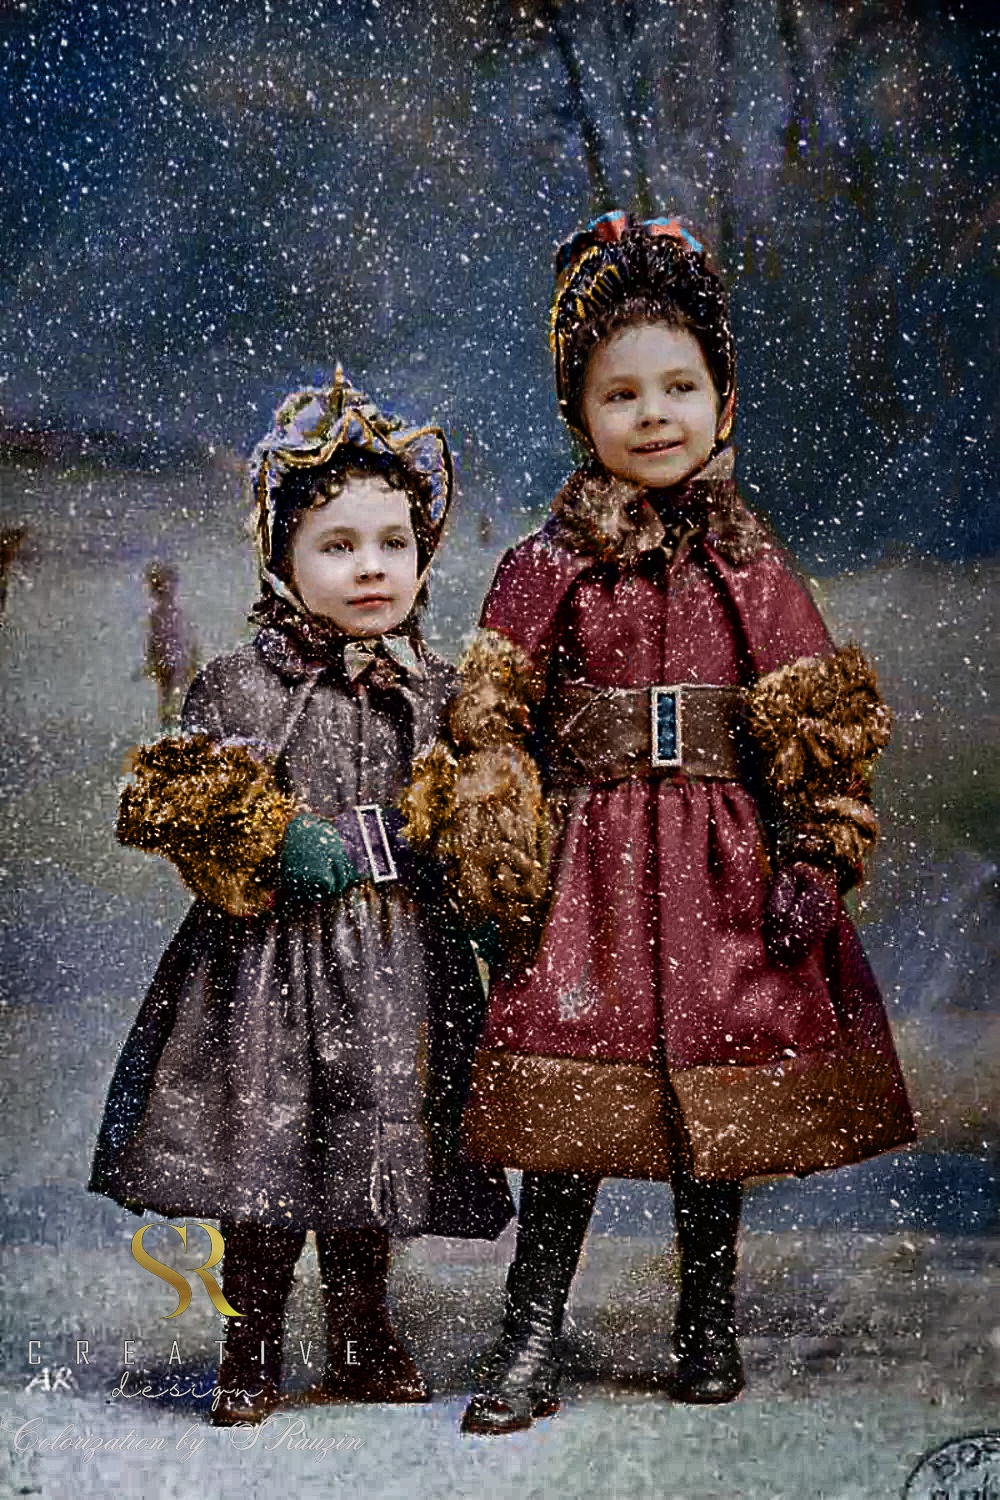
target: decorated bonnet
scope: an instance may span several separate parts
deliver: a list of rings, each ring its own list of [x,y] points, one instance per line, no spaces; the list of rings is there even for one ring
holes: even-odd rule
[[[434,426],[408,427],[399,418],[383,414],[368,396],[354,388],[339,364],[331,387],[302,389],[287,396],[276,412],[272,428],[256,446],[249,461],[249,476],[255,509],[252,523],[262,579],[280,596],[297,605],[286,583],[275,574],[275,550],[281,528],[291,512],[317,502],[305,497],[309,470],[344,471],[356,460],[360,466],[385,475],[408,492],[421,580],[426,574],[441,537],[454,493],[453,463],[443,430]]]
[[[679,323],[697,336],[720,399],[720,417],[716,437],[716,451],[726,442],[732,430],[736,393],[735,353],[724,286],[701,243],[675,218],[658,218],[640,222],[618,209],[600,217],[559,246],[556,257],[556,281],[550,321],[550,344],[554,354],[556,389],[562,415],[575,432],[586,440],[580,407],[588,359],[599,339],[634,320]]]

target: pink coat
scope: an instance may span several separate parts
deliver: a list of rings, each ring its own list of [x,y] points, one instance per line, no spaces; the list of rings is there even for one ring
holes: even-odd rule
[[[466,1119],[468,1143],[475,1154],[513,1166],[666,1176],[680,1152],[701,1176],[730,1177],[840,1165],[914,1139],[913,1124],[882,1002],[851,922],[843,910],[827,942],[794,969],[774,964],[764,949],[762,919],[772,871],[767,839],[754,789],[740,781],[699,779],[675,773],[649,780],[633,778],[574,787],[564,802],[553,796],[552,897],[540,944],[532,963],[495,976]],[[691,683],[746,686],[791,660],[830,655],[833,645],[812,600],[773,544],[764,541],[735,563],[708,526],[682,540],[672,560],[662,546],[639,547],[630,560],[598,558],[553,521],[503,558],[483,610],[482,625],[519,646],[546,673],[545,708],[569,682],[606,688]],[[545,736],[535,742],[544,776]]]

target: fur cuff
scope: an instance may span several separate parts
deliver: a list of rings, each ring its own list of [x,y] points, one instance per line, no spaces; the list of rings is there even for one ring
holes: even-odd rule
[[[531,711],[540,699],[545,684],[526,651],[500,632],[484,629],[479,632],[460,664],[463,686],[449,708],[448,723],[454,745],[461,750],[486,748],[515,742],[523,743],[530,729]]]
[[[546,891],[547,853],[547,827],[539,771],[533,759],[521,747],[507,746],[470,752],[463,757],[456,776],[452,814],[439,842],[439,851],[453,869],[452,891],[465,921],[474,929],[493,919],[508,942],[519,947],[527,937]],[[525,862],[522,870],[512,866],[511,853]]]
[[[541,684],[530,659],[522,649],[497,632],[481,631],[461,664],[465,683],[449,709],[447,738],[440,739],[417,764],[415,776],[403,802],[407,838],[416,847],[444,859],[450,867],[450,889],[465,921],[474,929],[491,919],[499,925],[505,941],[523,947],[546,891],[548,829],[539,770],[525,746]],[[510,853],[523,868],[514,869]]]
[[[286,828],[298,809],[293,799],[278,789],[270,760],[256,757],[243,745],[223,745],[203,735],[165,738],[134,751],[129,767],[135,779],[121,793],[116,834],[120,843],[160,854],[173,861],[193,894],[237,917],[255,916],[271,908],[276,860]]]
[[[802,859],[833,868],[843,889],[857,882],[878,835],[878,824],[870,805],[868,781],[872,762],[889,741],[893,716],[880,695],[873,669],[857,646],[848,646],[828,658],[802,658],[763,677],[748,695],[748,723],[762,757],[763,770],[774,800],[778,826],[778,856],[782,859]]]
[[[523,746],[509,745],[456,753],[440,740],[417,764],[415,777],[402,803],[407,822],[404,832],[412,846],[445,860],[448,870],[448,889],[470,931],[494,921],[500,929],[503,945],[520,949],[528,945],[547,887],[548,829],[539,770]],[[524,860],[524,868],[515,870],[510,861],[510,852]]]

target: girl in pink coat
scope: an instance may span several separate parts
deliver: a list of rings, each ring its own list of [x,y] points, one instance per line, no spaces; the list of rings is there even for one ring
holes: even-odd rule
[[[840,896],[859,881],[877,833],[866,776],[891,727],[869,666],[856,646],[837,650],[790,560],[741,500],[732,477],[735,358],[724,289],[700,244],[674,219],[639,224],[616,212],[603,216],[560,249],[551,327],[560,410],[589,455],[555,498],[547,524],[502,558],[465,666],[465,685],[409,799],[410,835],[450,859],[455,898],[499,954],[463,1122],[466,1148],[476,1159],[524,1170],[516,1254],[508,1276],[504,1329],[463,1423],[466,1431],[501,1434],[557,1409],[558,1341],[564,1309],[601,1175],[671,1180],[682,1269],[671,1394],[684,1402],[730,1401],[745,1384],[733,1313],[742,1178],[843,1166],[913,1140],[914,1126],[880,996]]]

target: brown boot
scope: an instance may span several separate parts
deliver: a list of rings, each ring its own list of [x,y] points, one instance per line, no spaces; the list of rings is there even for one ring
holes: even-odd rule
[[[224,1355],[215,1382],[221,1395],[216,1396],[210,1419],[215,1426],[262,1422],[277,1405],[280,1391],[284,1310],[305,1233],[247,1222],[221,1224],[226,1246],[223,1268],[223,1295],[244,1316],[229,1321]]]
[[[328,1358],[319,1394],[321,1399],[363,1402],[404,1403],[428,1401],[428,1389],[413,1360],[392,1327],[386,1300],[389,1266],[389,1235],[380,1228],[339,1231],[317,1236],[317,1248],[326,1308],[328,1343]]]

